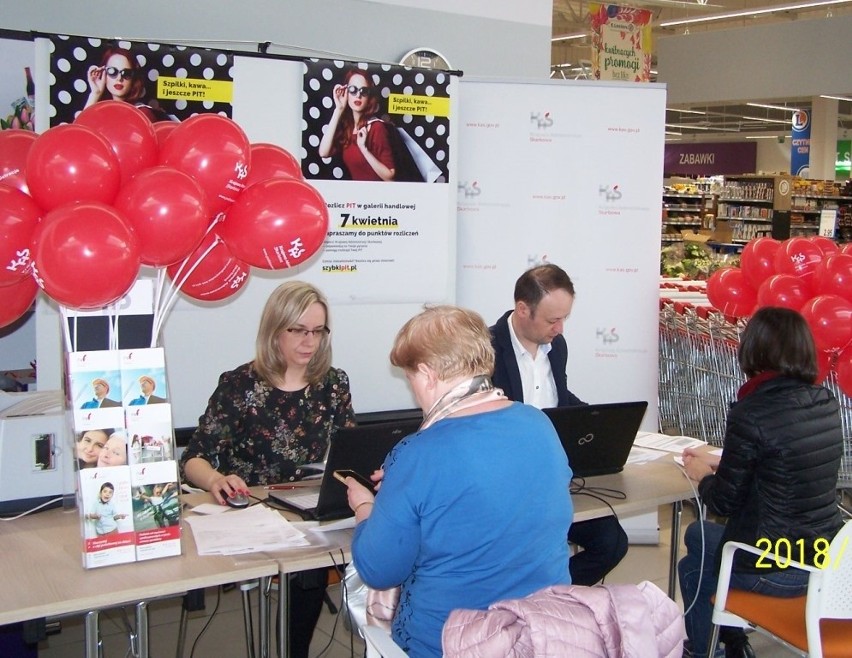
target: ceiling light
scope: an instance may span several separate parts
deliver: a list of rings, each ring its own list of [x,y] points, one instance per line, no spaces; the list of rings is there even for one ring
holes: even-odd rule
[[[667,111],[683,113],[701,115],[706,115],[706,112],[687,109],[666,108]]]
[[[781,120],[764,118],[749,116],[744,116],[741,118],[745,119],[769,123],[776,123],[786,125],[791,125],[791,120]]]
[[[838,96],[824,95],[820,95],[821,98],[831,99],[843,101],[852,102],[852,98]]]
[[[801,110],[799,108],[790,107],[784,106],[747,102],[746,105],[749,106],[770,109],[775,109],[784,111],[797,112]]]
[[[670,131],[666,130],[664,135],[682,136],[683,133],[682,132]]]
[[[579,33],[554,37],[551,40],[552,42],[563,41],[578,39],[588,36],[584,31],[583,33]]]
[[[748,135],[744,137],[747,139],[771,139],[776,140],[780,137],[779,136],[773,135]]]
[[[668,128],[691,129],[696,130],[702,130],[706,131],[711,129],[709,127],[705,126],[686,124],[681,124],[665,123],[665,127]]]
[[[754,16],[766,14],[800,10],[824,6],[830,6],[850,3],[852,0],[814,0],[809,2],[795,3],[757,9],[750,9],[723,13],[700,17],[673,20],[659,23],[659,27],[670,27],[737,18]]]

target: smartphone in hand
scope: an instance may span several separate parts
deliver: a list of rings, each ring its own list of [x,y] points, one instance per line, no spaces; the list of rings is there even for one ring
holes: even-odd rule
[[[347,469],[342,469],[333,471],[334,477],[345,484],[345,479],[350,476],[370,491],[374,491],[375,483],[353,470]]]

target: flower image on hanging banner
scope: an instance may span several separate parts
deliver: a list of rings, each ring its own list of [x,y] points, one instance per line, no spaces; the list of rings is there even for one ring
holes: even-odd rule
[[[642,82],[650,81],[652,56],[651,33],[651,11],[625,6],[591,3],[589,7],[589,19],[592,31],[592,70],[594,79]]]

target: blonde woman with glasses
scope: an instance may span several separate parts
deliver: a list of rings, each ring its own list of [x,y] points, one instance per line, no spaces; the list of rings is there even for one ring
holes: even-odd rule
[[[280,285],[270,296],[263,310],[256,340],[256,355],[254,360],[220,376],[218,384],[181,459],[181,468],[185,480],[212,493],[221,505],[227,497],[248,493],[248,486],[284,483],[294,476],[299,465],[323,461],[331,438],[338,428],[355,426],[348,377],[344,371],[331,366],[332,358],[328,302],[320,291],[308,283],[293,281]],[[306,656],[315,624],[322,606],[327,576],[327,569],[299,573],[291,583],[291,657]]]

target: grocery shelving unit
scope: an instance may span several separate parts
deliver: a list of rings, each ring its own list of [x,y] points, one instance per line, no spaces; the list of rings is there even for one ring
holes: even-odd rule
[[[731,227],[731,242],[744,244],[755,238],[767,235],[777,239],[785,239],[790,236],[790,213],[793,176],[780,174],[778,175],[758,175],[726,176],[724,185],[719,195],[716,220],[717,224],[725,222]]]
[[[848,183],[843,184],[832,181],[826,181],[802,179],[794,179],[790,212],[790,224],[791,236],[801,236],[821,235],[842,241],[852,241],[852,184]]]
[[[664,187],[662,198],[662,230],[661,241],[663,245],[682,241],[682,231],[688,230],[696,231],[703,228],[708,228],[708,215],[715,214],[715,194],[710,190],[713,183],[719,184],[715,179],[701,179],[697,180],[683,179],[682,183],[672,181]]]

